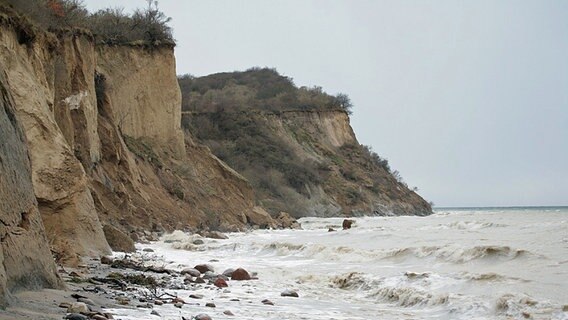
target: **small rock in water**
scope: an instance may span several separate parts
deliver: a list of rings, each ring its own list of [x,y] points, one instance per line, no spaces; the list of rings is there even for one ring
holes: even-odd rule
[[[201,274],[202,273],[198,270],[194,268],[186,268],[181,271],[182,276],[188,274],[194,277],[199,277]]]
[[[143,251],[146,252],[154,252],[154,250],[150,248],[144,248]]]
[[[222,313],[229,316],[234,316],[234,314],[229,310],[227,310]]]
[[[65,319],[70,320],[86,320],[88,319],[87,316],[85,316],[81,314],[76,313],[72,313],[65,316]]]
[[[228,286],[228,285],[226,281],[222,278],[217,278],[214,283],[215,286],[219,288],[229,287]]]
[[[86,313],[90,312],[89,308],[88,307],[85,303],[79,302],[74,302],[76,303],[72,303],[71,306],[68,307],[67,312],[70,313]]]
[[[177,302],[173,304],[175,305],[174,306],[178,308],[182,308],[183,304],[184,303],[178,302]]]
[[[160,317],[162,316],[155,310],[152,310],[150,314],[153,315]]]
[[[93,320],[108,320],[105,316],[98,314],[94,315],[92,315],[91,318]]]
[[[154,303],[156,305],[163,305],[164,304],[162,300],[155,300]]]
[[[563,313],[564,312],[568,312],[568,305],[564,305],[562,308]]]
[[[215,308],[216,306],[214,303],[210,302],[209,303],[205,303],[207,304],[204,306],[209,307]]]
[[[204,279],[209,279],[216,278],[219,276],[215,273],[210,271],[208,271],[204,273],[203,276]]]
[[[195,316],[192,318],[195,320],[212,320],[212,319],[209,315],[205,314],[199,314]]]
[[[200,294],[192,294],[188,296],[191,298],[196,299],[202,299],[204,296]]]
[[[350,229],[354,221],[355,220],[345,219],[344,219],[342,224],[343,230],[345,230]]]
[[[195,245],[203,245],[204,243],[204,241],[200,239],[195,239],[192,243]]]
[[[197,277],[193,282],[197,284],[202,284],[206,282],[203,278],[199,277]]]
[[[337,231],[333,228],[331,226],[328,230],[328,232],[332,232]]]
[[[235,270],[234,271],[231,276],[231,279],[234,280],[242,281],[243,280],[250,280],[251,278],[250,274],[244,269],[243,268],[239,268]]]
[[[265,299],[261,301],[263,304],[268,305],[273,305],[275,304],[271,301],[267,299]]]
[[[207,271],[214,272],[214,267],[208,264],[199,264],[194,267],[195,270],[196,268],[199,272],[204,273],[209,272]]]
[[[298,293],[296,291],[290,290],[286,290],[281,293],[281,296],[286,297],[299,297]]]
[[[175,298],[171,300],[173,301],[171,302],[176,303],[180,303],[185,304],[185,301],[182,299],[178,297]]]
[[[109,265],[112,264],[113,260],[113,258],[111,257],[106,256],[102,256],[100,259],[101,264],[105,264]]]
[[[228,239],[230,238],[226,235],[218,231],[210,231],[205,233],[204,232],[204,236],[208,238],[217,239]]]
[[[227,277],[231,277],[233,273],[236,270],[232,268],[228,268],[230,269],[226,269],[225,272],[224,270],[222,274]]]

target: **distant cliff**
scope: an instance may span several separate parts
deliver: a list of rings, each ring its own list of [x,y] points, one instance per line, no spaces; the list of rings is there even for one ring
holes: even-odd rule
[[[199,78],[181,77],[179,81],[184,97],[183,125],[204,144],[208,145],[216,155],[246,177],[254,187],[258,202],[274,214],[284,210],[297,217],[306,216],[345,216],[371,214],[390,215],[426,215],[432,212],[429,204],[392,173],[387,162],[368,148],[359,144],[349,122],[350,103],[346,95],[334,96],[328,95],[319,88],[296,88],[291,80],[270,69],[252,69],[245,72],[225,73]]]

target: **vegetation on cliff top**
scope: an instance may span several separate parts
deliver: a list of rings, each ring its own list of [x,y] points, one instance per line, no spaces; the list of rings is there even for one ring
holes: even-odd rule
[[[97,42],[112,45],[142,45],[155,47],[160,46],[176,46],[172,34],[172,30],[168,25],[171,19],[158,9],[158,2],[149,0],[147,8],[135,10],[132,14],[126,14],[122,8],[109,8],[90,13],[81,0],[0,0],[0,4],[8,6],[31,21],[33,27],[45,31],[58,32],[68,30],[79,29],[93,34]],[[33,33],[28,27],[26,41],[34,41]]]
[[[274,69],[255,67],[242,72],[219,73],[197,78],[190,75],[183,75],[178,78],[183,94],[182,107],[183,111],[202,112],[213,112],[222,111],[231,112],[257,110],[276,112],[291,110],[341,110],[351,114],[352,105],[348,96],[344,94],[331,95],[323,91],[321,87],[297,87],[291,78],[281,75]]]

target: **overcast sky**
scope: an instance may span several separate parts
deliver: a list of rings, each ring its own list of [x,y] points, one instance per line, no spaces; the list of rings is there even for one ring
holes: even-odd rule
[[[172,20],[176,42],[177,74],[190,73],[197,76],[226,71],[243,70],[253,66],[274,67],[281,73],[293,78],[297,85],[320,85],[329,93],[347,92],[355,106],[351,124],[360,142],[371,146],[380,155],[389,159],[392,168],[399,170],[409,186],[417,186],[422,196],[440,206],[568,205],[568,1],[474,0],[469,1],[289,0],[285,1],[255,0],[196,1],[160,0],[158,5]],[[145,5],[145,0],[85,0],[91,11],[108,6],[122,6],[128,11]]]

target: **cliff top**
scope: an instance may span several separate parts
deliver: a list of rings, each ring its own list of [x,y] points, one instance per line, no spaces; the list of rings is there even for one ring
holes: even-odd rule
[[[0,15],[2,24],[14,27],[19,35],[21,43],[32,43],[39,33],[51,33],[58,34],[65,33],[82,34],[93,38],[98,44],[113,45],[140,46],[153,48],[158,47],[168,47],[172,48],[176,45],[172,35],[172,29],[167,24],[172,20],[159,10],[156,3],[152,4],[143,9],[138,9],[130,15],[125,13],[121,8],[109,8],[90,13],[80,0],[0,0]]]
[[[242,72],[233,72],[219,73],[197,78],[190,75],[183,75],[178,78],[181,90],[183,94],[182,110],[189,112],[205,113],[223,111],[227,112],[260,111],[274,112],[297,111],[311,111],[334,110],[351,113],[352,105],[348,96],[344,94],[331,95],[323,91],[322,87],[297,87],[294,83],[292,78],[281,75],[275,69],[255,67]]]

